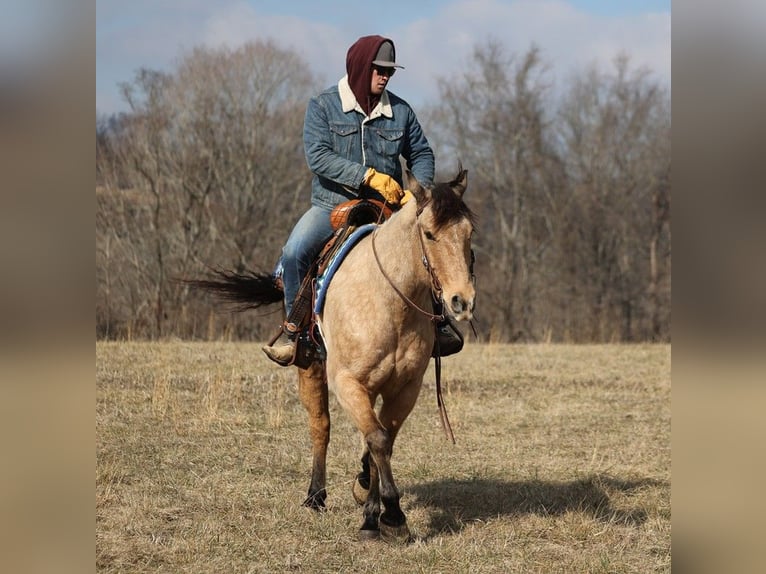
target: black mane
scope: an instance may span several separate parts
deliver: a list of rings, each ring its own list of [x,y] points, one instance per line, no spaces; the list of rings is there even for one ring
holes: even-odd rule
[[[475,227],[476,221],[476,217],[474,213],[452,189],[449,183],[436,183],[431,189],[431,199],[430,201],[434,223],[437,230],[466,217]]]

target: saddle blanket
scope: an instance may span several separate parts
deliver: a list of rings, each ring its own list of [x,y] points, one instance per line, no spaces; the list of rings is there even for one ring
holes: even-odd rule
[[[359,240],[374,230],[379,225],[373,223],[363,225],[354,230],[331,258],[322,274],[316,278],[316,299],[314,309],[315,314],[321,313],[323,306],[326,291],[334,274],[346,256]]]

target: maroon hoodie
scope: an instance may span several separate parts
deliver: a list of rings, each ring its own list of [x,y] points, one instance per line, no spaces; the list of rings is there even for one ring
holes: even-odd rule
[[[377,35],[360,37],[349,49],[347,53],[346,64],[349,85],[357,100],[368,117],[378,102],[381,96],[371,94],[370,90],[372,77],[372,62],[376,56],[381,44],[386,41],[393,43],[390,39]]]

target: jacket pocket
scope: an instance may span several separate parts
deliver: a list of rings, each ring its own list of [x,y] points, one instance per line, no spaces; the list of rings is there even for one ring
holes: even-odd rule
[[[404,130],[400,129],[387,129],[377,128],[373,130],[376,135],[376,151],[382,155],[391,158],[397,158],[401,152]]]
[[[329,127],[332,134],[333,144],[333,148],[335,152],[349,159],[351,158],[351,154],[354,144],[358,139],[357,135],[359,131],[359,127],[355,124],[336,122],[330,122]]]

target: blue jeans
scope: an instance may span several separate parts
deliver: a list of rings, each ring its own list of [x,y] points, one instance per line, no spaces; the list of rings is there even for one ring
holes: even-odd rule
[[[333,234],[330,219],[331,210],[312,205],[296,224],[283,248],[281,262],[283,269],[283,282],[286,314],[289,316],[292,306],[301,284],[312,264],[324,245]]]

